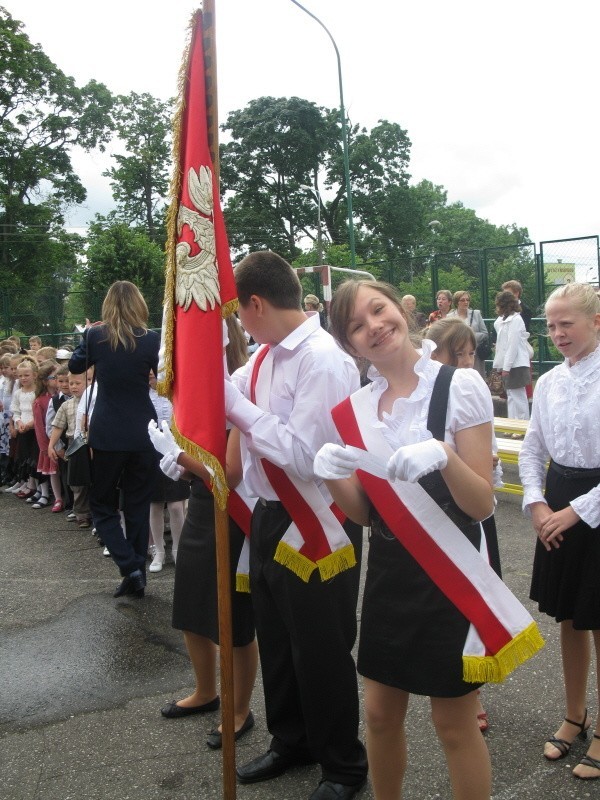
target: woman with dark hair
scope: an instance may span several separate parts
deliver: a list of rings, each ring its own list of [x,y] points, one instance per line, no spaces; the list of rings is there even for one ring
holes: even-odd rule
[[[483,346],[489,342],[489,334],[480,310],[470,308],[470,294],[468,291],[460,290],[453,294],[453,310],[448,313],[448,317],[456,317],[460,319],[472,329],[476,340],[476,346],[475,359],[473,367],[485,380],[486,375],[485,368],[485,358],[482,358],[477,349],[480,345]]]
[[[519,299],[511,292],[507,290],[498,293],[495,300],[498,317],[494,323],[497,336],[493,367],[502,371],[502,377],[507,396],[507,414],[509,418],[529,420],[529,405],[525,388],[530,380],[530,362],[533,352],[528,342],[528,334],[519,310]]]
[[[436,299],[437,309],[431,312],[428,319],[429,324],[441,319],[443,319],[447,316],[451,309],[453,296],[449,290],[441,289],[436,294]]]
[[[77,375],[94,365],[97,397],[90,425],[88,440],[92,453],[92,485],[90,491],[90,506],[98,536],[105,544],[123,577],[114,594],[115,598],[127,594],[143,597],[146,583],[145,568],[149,537],[149,513],[157,461],[157,456],[148,436],[148,422],[157,417],[148,393],[148,374],[158,371],[159,335],[147,328],[148,308],[138,288],[130,281],[116,281],[109,289],[103,304],[101,324],[87,328],[81,342],[69,360],[69,370]],[[119,488],[122,492],[122,509],[126,525],[123,532],[119,510]]]

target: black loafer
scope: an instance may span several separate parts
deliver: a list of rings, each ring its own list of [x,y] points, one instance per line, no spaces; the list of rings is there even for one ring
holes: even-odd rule
[[[240,783],[245,784],[254,783],[274,778],[284,773],[292,768],[311,763],[315,761],[307,758],[303,759],[289,755],[282,755],[274,751],[269,749],[266,753],[254,759],[248,763],[237,768],[236,772],[239,779]]]
[[[315,791],[311,795],[309,800],[351,800],[359,793],[366,783],[366,779],[360,783],[355,785],[349,785],[337,783],[329,780],[322,780]]]
[[[167,718],[180,718],[196,714],[210,713],[218,710],[220,706],[220,698],[218,695],[216,698],[200,706],[188,707],[178,705],[175,700],[171,701],[161,709],[161,714]]]
[[[144,591],[146,584],[146,580],[141,570],[137,572],[125,577],[117,587],[113,595],[116,598],[125,595],[133,595],[140,598],[144,598]]]
[[[209,748],[216,750],[222,748],[222,733],[216,728],[208,733],[206,742]],[[254,727],[255,721],[251,710],[239,730],[235,731],[234,737],[237,742],[244,734],[251,730]]]

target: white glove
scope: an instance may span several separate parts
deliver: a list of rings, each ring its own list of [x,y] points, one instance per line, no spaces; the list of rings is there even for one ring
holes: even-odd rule
[[[164,456],[168,453],[173,453],[176,459],[182,450],[177,444],[171,432],[167,421],[163,420],[159,428],[155,421],[151,420],[148,424],[148,431],[150,439],[155,449]]]
[[[356,469],[359,460],[358,455],[342,446],[331,443],[327,443],[320,448],[315,457],[313,469],[316,476],[323,479],[336,480],[350,477]]]
[[[175,481],[179,480],[185,471],[185,468],[178,464],[177,461],[178,454],[169,452],[164,455],[159,464],[161,469],[166,476]]]
[[[399,480],[414,483],[424,476],[434,471],[446,467],[448,458],[445,449],[439,441],[434,438],[417,443],[400,447],[389,460],[387,464],[388,477],[390,481]]]
[[[242,432],[246,433],[259,418],[263,416],[264,412],[242,394],[239,390],[231,381],[225,380],[224,384],[225,388],[225,411],[227,419]]]

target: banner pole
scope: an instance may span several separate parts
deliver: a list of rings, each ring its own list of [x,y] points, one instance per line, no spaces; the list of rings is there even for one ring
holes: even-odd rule
[[[236,800],[236,791],[234,716],[233,656],[232,637],[232,614],[230,576],[229,521],[227,509],[220,509],[215,497],[214,505],[219,626],[220,684],[222,723],[223,793],[224,800]],[[209,147],[214,173],[218,185],[219,175],[217,63],[215,17],[215,0],[203,0],[202,13],[203,24],[207,127]]]

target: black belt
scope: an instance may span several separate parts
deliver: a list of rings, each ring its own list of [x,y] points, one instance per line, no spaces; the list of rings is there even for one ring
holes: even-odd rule
[[[258,501],[263,507],[273,509],[277,509],[282,507],[282,502],[275,500],[267,500],[263,498],[259,497]]]
[[[600,478],[600,468],[590,469],[583,468],[567,467],[560,465],[553,461],[550,461],[550,468],[557,472],[561,476],[566,478],[575,480],[580,479],[587,479]]]

